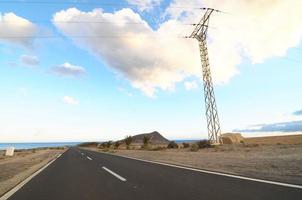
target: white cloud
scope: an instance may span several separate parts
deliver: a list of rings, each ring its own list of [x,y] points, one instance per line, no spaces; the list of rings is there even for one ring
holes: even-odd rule
[[[280,56],[285,56],[288,49],[297,46],[301,42],[302,36],[302,14],[301,10],[302,4],[301,0],[291,0],[287,1],[281,0],[269,0],[265,1],[259,0],[242,0],[239,2],[236,0],[192,0],[184,2],[183,0],[176,0],[169,6],[180,6],[186,4],[195,8],[197,4],[201,7],[211,7],[227,13],[215,13],[212,17],[210,22],[209,37],[209,43],[210,63],[212,64],[214,76],[218,79],[226,73],[230,78],[238,71],[236,67],[240,64],[243,58],[247,58],[253,63],[260,63],[269,58]],[[194,11],[191,9],[184,10],[174,9],[168,9],[166,14],[170,14],[173,18],[189,22],[198,22],[203,14],[198,11]]]
[[[72,97],[68,96],[64,96],[63,98],[63,102],[70,105],[78,105],[79,103],[79,101],[78,101]]]
[[[127,0],[129,4],[134,5],[136,5],[141,11],[148,10],[149,10],[156,6],[160,5],[160,4],[162,0]]]
[[[30,66],[35,66],[39,65],[40,61],[39,60],[36,56],[25,55],[21,55],[20,59],[23,65],[24,64]]]
[[[71,76],[76,77],[81,76],[86,74],[86,72],[84,68],[80,66],[73,65],[67,62],[63,64],[52,68],[51,71],[59,75],[64,76]]]
[[[54,25],[66,36],[83,35],[110,36],[104,37],[71,38],[75,44],[89,51],[106,62],[111,69],[131,82],[132,86],[141,90],[148,96],[154,96],[157,90],[173,90],[176,83],[181,82],[187,78],[194,76],[199,78],[201,74],[201,65],[197,41],[179,38],[177,36],[189,35],[194,27],[178,25],[184,23],[197,23],[203,14],[200,10],[189,8],[198,5],[217,8],[231,13],[227,14],[218,13],[212,16],[210,26],[216,28],[210,28],[208,42],[210,60],[214,84],[221,84],[226,83],[239,72],[237,67],[245,57],[253,63],[258,63],[275,56],[284,56],[287,50],[291,47],[297,46],[301,41],[302,35],[302,22],[301,2],[297,0],[286,1],[280,0],[269,0],[264,3],[260,0],[251,1],[247,0],[240,1],[232,0],[221,1],[217,0],[195,0],[189,1],[175,0],[171,7],[181,7],[185,9],[167,9],[167,14],[172,15],[171,19],[161,24],[157,30],[152,29],[138,14],[129,9],[123,9],[113,13],[106,13],[99,9],[88,12],[83,12],[74,8],[61,11],[55,14],[53,18]],[[110,23],[91,23],[87,24],[67,23],[56,23],[60,21],[104,21]]]
[[[112,37],[101,37],[73,38],[73,41],[78,45],[88,50],[102,59],[116,72],[131,81],[133,87],[141,89],[147,96],[154,96],[156,89],[159,88],[163,90],[173,90],[175,83],[182,81],[188,75],[200,73],[200,61],[198,55],[198,49],[196,43],[175,37],[175,27],[178,28],[176,21],[170,21],[162,25],[160,29],[154,31],[140,16],[129,9],[123,9],[114,13],[105,13],[99,9],[88,12],[82,12],[74,8],[56,13],[53,18],[54,25],[67,36],[78,35],[103,35]],[[104,23],[100,24],[96,23],[80,25],[76,23],[56,23],[56,21],[78,21],[105,21],[113,23]],[[129,23],[138,23],[134,26],[129,26]],[[167,34],[173,34],[171,38],[167,38]],[[123,20],[125,24],[120,23]]]
[[[186,81],[185,80],[184,85],[187,91],[188,90],[193,90],[198,88],[198,84],[197,81]]]
[[[16,44],[24,46],[31,46],[32,42],[37,31],[37,27],[32,23],[28,20],[18,16],[13,13],[6,13],[2,15],[0,12],[0,42],[7,42]]]

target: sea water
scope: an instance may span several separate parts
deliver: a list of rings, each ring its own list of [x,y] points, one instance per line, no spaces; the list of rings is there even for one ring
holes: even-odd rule
[[[0,143],[0,150],[3,150],[7,148],[8,147],[14,147],[16,149],[32,149],[36,148],[53,147],[57,147],[70,146],[74,146],[78,144],[80,144],[80,142],[64,142],[66,143],[60,142],[56,142],[58,143]]]

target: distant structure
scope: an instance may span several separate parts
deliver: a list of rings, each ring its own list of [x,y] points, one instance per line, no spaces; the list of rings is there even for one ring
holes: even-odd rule
[[[201,60],[202,64],[202,69],[204,88],[205,101],[206,109],[206,113],[208,133],[208,138],[212,145],[218,144],[222,144],[220,124],[218,114],[215,98],[213,84],[211,74],[208,54],[207,43],[206,44],[207,32],[209,27],[209,23],[210,17],[213,12],[221,12],[211,8],[201,8],[206,11],[204,15],[198,24],[194,24],[196,26],[193,32],[189,38],[193,38],[198,40],[199,44]]]
[[[14,156],[14,152],[15,148],[13,147],[9,147],[6,149],[5,156]]]

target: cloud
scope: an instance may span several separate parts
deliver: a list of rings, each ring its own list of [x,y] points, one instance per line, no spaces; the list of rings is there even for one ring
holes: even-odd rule
[[[250,128],[246,129],[233,130],[235,131],[233,132],[298,132],[302,131],[302,121],[291,121],[289,122],[276,123],[270,124],[266,124],[251,126]]]
[[[79,104],[79,101],[78,101],[72,97],[68,96],[64,96],[63,98],[63,102],[70,105],[74,105],[74,106]]]
[[[292,114],[297,116],[302,115],[302,110],[297,110],[299,111],[296,111]]]
[[[92,36],[97,35],[110,37],[97,37],[77,38],[71,37],[75,44],[89,51],[103,60],[113,71],[129,80],[133,87],[140,89],[148,96],[154,96],[157,89],[168,90],[173,90],[176,83],[181,81],[187,76],[194,74],[200,74],[200,61],[198,55],[198,49],[195,43],[182,39],[176,38],[174,29],[179,27],[175,21],[170,21],[162,25],[160,29],[154,30],[136,13],[129,9],[123,9],[113,13],[105,13],[99,9],[94,10],[90,12],[82,12],[74,8],[70,9],[64,10],[55,14],[53,18],[53,23],[61,32],[67,36],[71,36],[79,33]],[[110,22],[101,24],[97,23],[84,24],[70,23],[58,23],[61,21],[99,21]],[[173,34],[171,38],[167,37],[168,31]],[[134,26],[128,25],[135,22]]]
[[[156,6],[160,5],[160,4],[162,0],[127,0],[128,3],[132,5],[136,5],[140,10],[140,11],[149,10]]]
[[[81,76],[86,74],[86,72],[84,68],[80,66],[76,66],[71,64],[67,62],[63,64],[52,68],[51,71],[54,73],[62,76],[77,77]]]
[[[184,84],[186,90],[193,90],[198,88],[198,84],[197,81],[185,81]]]
[[[20,45],[27,47],[30,47],[32,44],[32,42],[37,31],[37,26],[32,23],[28,20],[18,16],[13,13],[6,13],[2,15],[0,12],[0,42],[5,42],[12,43]],[[19,37],[22,36],[24,37]]]
[[[238,67],[244,59],[248,59],[251,63],[260,63],[269,58],[280,56],[284,56],[289,48],[296,46],[301,42],[302,34],[301,20],[302,22],[301,1],[297,0],[286,1],[282,0],[255,1],[245,0],[240,1],[234,0],[198,0],[186,1],[184,6],[184,0],[174,0],[164,14],[170,18],[154,29],[136,13],[130,9],[124,9],[111,13],[107,13],[100,9],[96,9],[89,12],[84,12],[74,8],[60,11],[53,16],[53,23],[64,35],[68,37],[77,45],[89,51],[107,63],[108,67],[131,82],[132,86],[141,90],[148,96],[155,96],[157,90],[173,90],[176,84],[183,81],[187,78],[194,76],[199,78],[201,73],[199,51],[197,41],[178,37],[191,34],[193,27],[179,25],[185,23],[198,23],[203,13],[198,9],[191,9],[197,5],[212,7],[231,13],[231,14],[216,13],[211,19],[208,41],[209,54],[214,84],[225,84],[233,77],[239,73]],[[109,23],[91,23],[87,24],[75,23],[58,23],[62,21],[100,21]],[[104,36],[98,37],[75,38],[71,36],[80,34],[92,36]],[[181,9],[171,9],[176,6]],[[291,12],[284,12],[284,10],[291,10]]]
[[[20,58],[20,59],[23,65],[24,64],[30,66],[35,66],[39,65],[40,61],[39,60],[36,56],[24,55],[23,54]]]
[[[192,6],[201,5],[201,7],[210,7],[224,11],[227,13],[215,13],[211,18],[209,34],[209,42],[210,62],[212,65],[214,73],[217,77],[218,72],[222,66],[228,66],[229,73],[234,73],[237,71],[236,66],[238,66],[245,57],[253,63],[260,63],[269,58],[285,56],[288,49],[296,46],[301,42],[302,36],[302,28],[301,24],[302,18],[302,14],[300,11],[302,4],[300,0],[292,0],[288,1],[280,0],[269,0],[265,1],[261,0],[241,0],[239,4],[237,0],[194,0],[186,2],[188,7]],[[184,4],[183,0],[174,0],[165,13],[175,19],[191,22],[198,22],[201,17],[200,11],[196,11],[189,8],[184,10],[173,9],[170,7],[177,6],[181,6]],[[284,12],[289,9],[291,12]],[[220,73],[224,73],[222,70]]]

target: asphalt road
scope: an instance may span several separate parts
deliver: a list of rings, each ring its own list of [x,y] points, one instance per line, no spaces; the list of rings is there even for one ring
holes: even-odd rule
[[[221,199],[226,200],[230,199],[239,200],[302,200],[302,189],[293,188],[221,176],[155,164],[119,157],[107,154],[103,154],[75,148],[72,148],[67,151],[59,158],[8,199],[11,200],[115,200],[201,200],[216,200]]]

